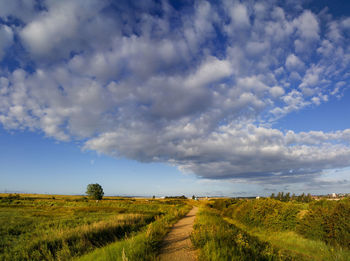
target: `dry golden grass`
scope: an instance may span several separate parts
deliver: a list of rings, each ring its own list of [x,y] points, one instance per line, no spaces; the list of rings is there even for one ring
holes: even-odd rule
[[[1,193],[0,198],[0,260],[52,260],[57,259],[66,260],[83,254],[130,235],[138,232],[148,224],[153,222],[159,216],[165,215],[184,202],[173,200],[162,200],[138,199],[115,197],[108,197],[100,201],[92,200],[82,196],[33,194],[9,194]]]

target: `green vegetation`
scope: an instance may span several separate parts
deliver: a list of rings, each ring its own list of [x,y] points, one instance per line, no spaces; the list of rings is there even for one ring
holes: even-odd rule
[[[268,199],[261,199],[257,200],[243,200],[231,201],[227,207],[218,206],[218,203],[214,203],[213,207],[221,210],[224,215],[238,221],[251,228],[256,227],[261,227],[268,230],[281,231],[287,230],[294,231],[308,238],[316,240],[321,240],[331,245],[344,247],[349,249],[350,245],[350,200],[346,199],[335,201],[326,200],[314,201],[307,203],[300,203],[296,201],[282,202],[278,200]]]
[[[307,213],[303,217],[297,228],[297,232],[307,238],[314,239],[319,239],[331,245],[338,245],[348,249],[350,249],[350,199],[345,199],[337,201],[321,200],[311,204]]]
[[[307,203],[312,201],[312,197],[310,193],[309,192],[306,196],[305,193],[301,193],[303,194],[297,196],[294,194],[290,195],[290,193],[289,192],[285,194],[283,193],[285,192],[280,192],[276,195],[276,197],[274,193],[271,194],[270,198],[273,199],[279,200],[284,202],[293,201],[301,202],[305,202]]]
[[[257,237],[262,241],[269,242],[274,248],[287,250],[291,253],[299,254],[306,260],[344,260],[349,260],[350,251],[345,250],[340,248],[335,248],[326,244],[326,243],[320,240],[313,240],[307,239],[293,231],[275,231],[267,230],[263,228],[259,227],[251,228],[245,226],[241,223],[229,218],[225,218],[226,221],[240,228],[248,233]]]
[[[222,209],[224,216],[230,217],[239,221],[248,226],[253,227],[260,226],[268,229],[279,230],[294,230],[296,226],[297,222],[297,216],[300,211],[306,207],[306,205],[294,202],[287,202],[285,203],[277,200],[265,199],[260,199],[258,200],[239,200],[233,203],[226,208]]]
[[[117,198],[105,197],[102,201],[89,200],[85,197],[77,196],[6,195],[0,195],[0,260],[67,260],[81,256],[99,248],[118,242],[126,244],[133,238],[143,241],[144,245],[138,245],[140,254],[143,247],[147,253],[156,253],[160,241],[165,234],[169,226],[187,211],[189,207],[184,200],[156,200]],[[123,249],[114,250],[114,255],[122,255]],[[129,250],[125,247],[124,254],[132,256]]]
[[[261,240],[257,237],[252,235],[223,219],[219,212],[212,209],[202,208],[197,218],[191,238],[194,245],[200,249],[199,260],[281,260],[301,260],[305,259],[302,255],[285,250],[272,247],[270,243]]]
[[[350,252],[349,247],[350,239],[349,235],[350,231],[350,203],[349,199],[334,201],[325,200],[308,202],[307,195],[304,200],[290,200],[260,199],[256,200],[218,199],[210,201],[201,211],[196,223],[192,238],[193,242],[200,250],[201,260],[312,260],[350,260]]]
[[[186,196],[182,195],[183,196],[167,196],[164,198],[169,199],[187,199]]]
[[[90,184],[87,186],[87,190],[86,193],[91,199],[100,200],[103,198],[104,193],[101,185],[97,184]]]
[[[102,200],[90,200],[86,197],[76,196],[0,194],[0,260],[150,260],[156,260],[162,240],[173,224],[187,213],[192,208],[188,203],[199,205],[200,209],[191,238],[195,246],[200,250],[199,260],[344,260],[350,260],[350,202],[349,198],[336,201],[322,200],[308,202],[308,196],[286,200],[268,198],[254,199],[217,199],[203,202],[199,201],[185,200],[182,196],[163,199],[138,199],[114,197],[106,197]]]
[[[160,246],[162,240],[173,224],[186,214],[191,208],[188,204],[185,206],[178,206],[174,208],[165,215],[159,218],[154,222],[150,224],[140,233],[121,241],[116,242],[106,247],[97,249],[93,252],[78,259],[81,261],[87,261],[104,260],[108,261],[119,260],[127,260],[131,261],[136,260],[156,260],[156,259]]]

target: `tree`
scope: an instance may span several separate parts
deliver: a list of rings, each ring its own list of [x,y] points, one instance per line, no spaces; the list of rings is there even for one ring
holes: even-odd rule
[[[290,192],[289,192],[287,193],[286,193],[284,197],[284,201],[286,202],[290,201]]]
[[[192,198],[194,201],[196,199],[195,195],[193,195]]]
[[[303,192],[299,197],[299,201],[302,202],[306,201],[305,200],[305,195]]]
[[[278,192],[276,199],[282,201],[283,197],[284,197],[284,193],[282,192]]]
[[[90,198],[98,200],[101,200],[104,194],[102,187],[102,186],[96,183],[97,184],[89,184],[87,187],[86,193]]]
[[[291,199],[291,200],[295,200],[296,198],[295,192],[294,194],[293,192]]]
[[[311,202],[312,201],[312,197],[310,193],[308,193],[305,199],[306,202]]]

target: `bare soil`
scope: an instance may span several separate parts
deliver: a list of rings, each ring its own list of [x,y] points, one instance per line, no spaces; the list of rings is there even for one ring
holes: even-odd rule
[[[190,239],[190,235],[192,231],[195,218],[198,208],[193,206],[193,209],[183,218],[176,223],[166,237],[163,243],[163,247],[159,256],[159,260],[164,261],[197,261],[197,255],[195,250]]]

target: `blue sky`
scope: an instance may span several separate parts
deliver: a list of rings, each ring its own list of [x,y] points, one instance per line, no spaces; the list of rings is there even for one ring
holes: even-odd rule
[[[334,192],[349,192],[350,186],[350,89],[350,4],[346,1],[301,1],[297,0],[279,1],[153,1],[67,0],[21,1],[0,1],[0,191],[66,194],[83,194],[88,183],[101,183],[107,195],[178,195],[239,196],[266,195],[283,190],[298,193],[328,194]]]

